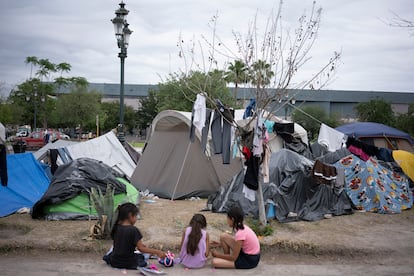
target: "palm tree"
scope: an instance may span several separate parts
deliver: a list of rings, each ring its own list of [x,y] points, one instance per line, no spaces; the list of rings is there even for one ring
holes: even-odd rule
[[[38,58],[35,56],[28,56],[27,58],[26,56],[25,62],[26,64],[30,64],[31,68],[30,69],[30,79],[32,78],[32,74],[33,66],[35,66],[39,64]]]
[[[62,77],[63,73],[64,72],[68,72],[71,70],[71,66],[69,63],[64,62],[57,64],[55,68],[57,70],[55,71],[60,71],[60,77],[55,78],[55,82],[58,86],[58,96],[60,93],[60,89],[62,85],[67,85],[69,82],[70,81],[66,78]]]
[[[242,60],[235,60],[234,63],[230,63],[225,74],[225,80],[228,82],[234,83],[235,84],[234,93],[234,101],[236,104],[237,100],[237,95],[238,85],[241,83],[247,83],[248,81],[248,72],[247,68],[245,64]]]
[[[271,79],[274,75],[274,73],[271,69],[271,65],[267,63],[263,60],[258,60],[253,64],[252,68],[253,67],[250,73],[251,77],[252,84],[257,86],[256,87],[258,88],[263,87],[270,84]]]

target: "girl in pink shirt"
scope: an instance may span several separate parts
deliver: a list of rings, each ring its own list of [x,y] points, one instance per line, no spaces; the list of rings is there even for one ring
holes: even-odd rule
[[[232,228],[235,233],[234,237],[225,233],[220,236],[220,242],[213,243],[223,248],[223,254],[214,250],[211,251],[213,256],[212,265],[216,268],[226,268],[249,269],[256,267],[258,265],[260,258],[260,244],[256,235],[252,229],[243,223],[244,216],[243,211],[239,208],[232,208],[227,213],[227,223]]]

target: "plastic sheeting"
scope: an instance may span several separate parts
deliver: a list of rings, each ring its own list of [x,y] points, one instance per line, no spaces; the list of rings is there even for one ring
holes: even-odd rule
[[[45,207],[45,220],[77,220],[96,219],[98,218],[98,214],[91,201],[89,194],[81,193],[75,197],[64,201],[58,204],[49,205]],[[124,179],[122,178],[117,178],[118,181],[125,185],[126,189],[126,194],[122,193],[114,195],[114,210],[121,204],[128,202],[135,204],[137,204],[139,199],[139,193],[134,186]]]
[[[276,212],[275,217],[281,222],[286,222],[300,219],[312,221],[322,219],[326,214],[335,215],[353,214],[351,203],[344,191],[340,191],[333,185],[316,184],[310,176],[310,172],[313,166],[312,161],[290,150],[283,149],[272,155],[269,163],[270,183],[263,186],[263,193],[265,204],[272,203],[276,206]],[[246,214],[248,214],[258,217],[258,205],[256,199],[253,201],[248,200],[243,192],[243,187],[244,171],[242,171],[217,193],[209,198],[208,202],[210,209],[214,212],[225,212],[234,205],[238,204]]]
[[[124,193],[126,192],[125,185],[122,184],[115,178],[119,176],[117,172],[102,162],[93,159],[85,158],[80,158],[59,167],[50,183],[49,187],[41,199],[33,206],[32,217],[35,218],[41,218],[44,214],[44,206],[52,204],[56,204],[72,198],[83,192],[87,192],[93,187],[98,188],[103,192],[105,192],[108,184],[113,186],[115,194]]]
[[[67,146],[66,148],[72,158],[73,159],[84,158],[84,157],[98,160],[126,175],[129,179],[131,177],[135,169],[136,165],[128,153],[113,132],[111,131],[102,136],[89,140],[85,142],[81,142],[74,145]]]
[[[0,185],[0,217],[3,217],[12,214],[22,208],[30,208],[41,198],[48,187],[49,183],[49,179],[39,162],[34,157],[32,153],[22,153],[20,154],[13,154],[7,155],[8,182],[8,186],[6,187]]]

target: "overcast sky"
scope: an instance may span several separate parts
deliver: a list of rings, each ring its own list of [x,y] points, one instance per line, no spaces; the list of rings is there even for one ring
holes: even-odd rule
[[[120,0],[0,0],[0,82],[13,86],[29,77],[30,67],[23,62],[27,56],[50,59],[53,63],[68,62],[73,66],[69,76],[84,76],[90,82],[118,83],[120,68],[117,48],[111,20]],[[407,29],[390,27],[384,22],[393,17],[392,11],[407,19],[414,20],[414,0],[318,0],[317,5],[323,8],[322,21],[318,37],[305,70],[306,74],[314,72],[331,57],[333,52],[342,50],[341,65],[337,72],[336,80],[327,89],[393,91],[414,92],[414,37]],[[246,33],[248,24],[258,12],[259,25],[264,24],[272,8],[278,7],[279,0],[211,0],[207,1],[195,0],[147,0],[133,1],[126,1],[126,7],[130,12],[127,19],[133,32],[131,39],[125,66],[125,82],[135,84],[156,84],[163,77],[184,67],[182,60],[178,58],[177,42],[180,31],[184,37],[210,36],[211,32],[207,25],[212,16],[218,12],[219,16],[217,28],[217,33],[235,49],[232,37],[232,30]],[[282,17],[286,27],[293,29],[300,15],[312,7],[312,0],[285,0]]]

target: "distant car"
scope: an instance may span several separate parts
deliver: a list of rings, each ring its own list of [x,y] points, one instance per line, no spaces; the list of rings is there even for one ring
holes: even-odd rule
[[[26,137],[30,134],[25,130],[21,131],[20,131],[16,133],[16,137]]]
[[[60,139],[67,140],[71,139],[70,138],[70,136],[66,134],[60,132]]]
[[[45,144],[44,136],[44,132],[42,131],[35,131],[37,132],[33,132],[27,137],[19,137],[19,140],[25,141],[26,149],[30,149],[33,150],[42,148]],[[61,133],[57,131],[48,131],[49,136],[50,134],[49,141],[53,141],[61,139]]]

